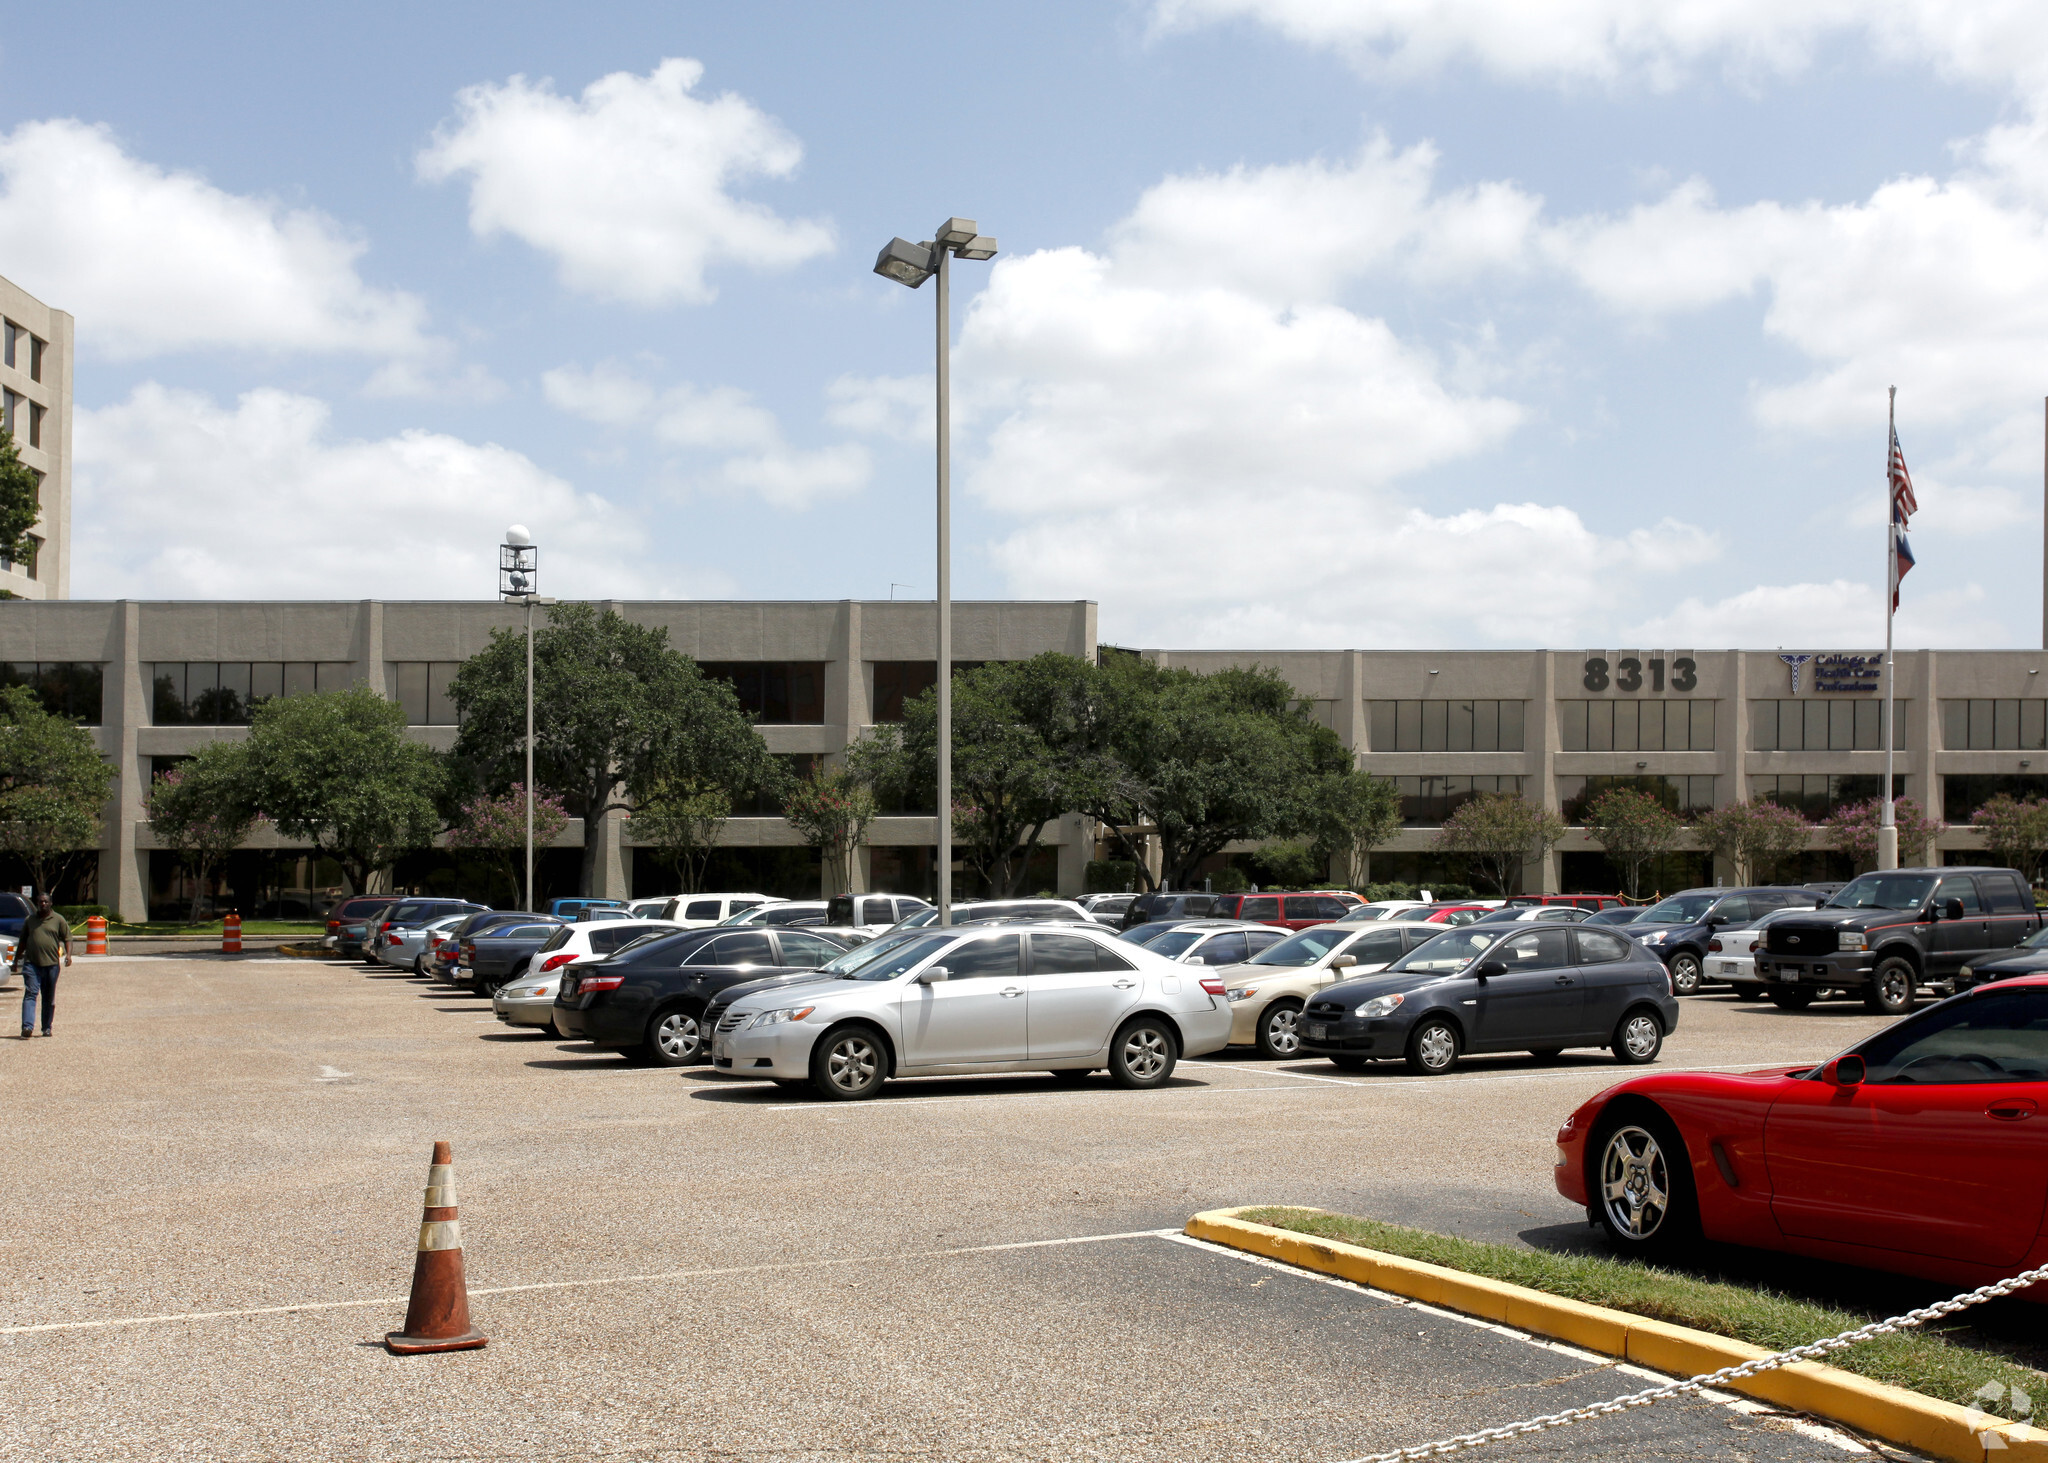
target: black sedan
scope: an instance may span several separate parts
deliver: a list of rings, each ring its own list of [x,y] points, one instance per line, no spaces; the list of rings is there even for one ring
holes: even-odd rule
[[[1989,952],[1986,957],[1961,966],[1954,978],[1954,991],[1961,992],[1990,982],[2018,976],[2048,972],[2048,926],[2030,935],[2018,945],[2008,950]]]
[[[1617,931],[1547,924],[1469,925],[1432,938],[1381,972],[1329,986],[1310,1000],[1301,1018],[1301,1054],[1327,1057],[1339,1070],[1360,1071],[1370,1060],[1405,1059],[1411,1069],[1428,1076],[1450,1072],[1466,1052],[1527,1051],[1546,1058],[1568,1047],[1604,1047],[1625,1065],[1654,1061],[1680,1013],[1667,970],[1657,959]]]
[[[608,959],[566,965],[553,1009],[558,1032],[659,1065],[682,1066],[701,1060],[706,1052],[704,1013],[713,997],[730,986],[768,976],[812,973],[847,952],[850,942],[818,931],[795,928],[715,926],[639,942]]]

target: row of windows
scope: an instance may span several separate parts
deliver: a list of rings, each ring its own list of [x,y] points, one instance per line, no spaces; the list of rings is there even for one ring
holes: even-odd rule
[[[102,721],[103,667],[100,663],[78,662],[0,663],[0,685],[26,686],[36,693],[44,708],[51,714],[96,725]]]
[[[1752,800],[1772,802],[1793,809],[1812,821],[1823,821],[1840,806],[1866,802],[1879,796],[1883,781],[1880,774],[1784,774],[1753,776],[1749,779]],[[1905,796],[1905,776],[1894,776],[1894,797]]]
[[[45,407],[10,389],[0,389],[0,426],[31,447],[38,448],[42,446],[43,424],[46,414]],[[26,432],[22,419],[26,417]]]
[[[1716,779],[1713,775],[1679,776],[1597,774],[1586,776],[1560,776],[1556,781],[1562,816],[1569,825],[1583,826],[1593,803],[1606,792],[1617,789],[1641,791],[1655,797],[1673,813],[1688,819],[1713,807]]]
[[[1474,700],[1375,700],[1367,703],[1370,748],[1380,752],[1447,751],[1524,751],[1524,702],[1518,701]]]
[[[394,697],[406,713],[407,724],[415,726],[454,726],[458,724],[456,708],[448,689],[462,662],[387,662],[387,682]]]
[[[349,662],[259,662],[255,663],[159,662],[143,667],[152,687],[152,719],[155,725],[247,725],[256,703],[269,698],[343,689],[354,681],[354,668]]]
[[[1644,702],[1567,700],[1558,702],[1561,751],[1713,751],[1716,702],[1709,700],[1681,700]]]
[[[900,723],[904,718],[904,704],[931,689],[936,683],[936,661],[872,661],[873,688],[870,714],[875,724]],[[954,660],[954,675],[977,668],[986,662]]]
[[[22,356],[26,356],[26,367],[31,380],[40,383],[43,379],[44,363],[47,343],[25,328],[8,319],[0,323],[0,359],[9,368],[22,369]]]
[[[2048,750],[2048,701],[2033,699],[1954,699],[1941,701],[1944,747],[1949,750]]]
[[[705,676],[724,679],[731,683],[742,709],[763,725],[822,725],[824,721],[824,691],[825,663],[743,662],[700,662]]]
[[[1451,813],[1478,794],[1491,792],[1522,793],[1524,779],[1518,776],[1402,776],[1393,778],[1400,792],[1402,823],[1411,826],[1439,826]]]
[[[1883,750],[1883,702],[1875,699],[1814,698],[1751,701],[1751,749],[1756,751]],[[1895,748],[1905,749],[1909,719],[1902,701],[1899,711]]]

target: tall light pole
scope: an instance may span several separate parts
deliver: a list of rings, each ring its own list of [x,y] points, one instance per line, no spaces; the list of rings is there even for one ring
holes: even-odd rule
[[[535,822],[534,751],[534,607],[557,602],[537,595],[537,549],[524,525],[514,525],[507,529],[500,556],[500,594],[503,601],[525,605],[526,668],[525,679],[525,902],[534,903]]]
[[[951,670],[950,519],[950,388],[949,263],[952,256],[979,261],[993,258],[998,252],[996,239],[979,234],[975,221],[954,217],[940,226],[934,240],[915,244],[898,237],[882,248],[873,271],[914,289],[936,276],[936,435],[937,619],[936,674],[937,892],[938,924],[943,927],[951,923]]]

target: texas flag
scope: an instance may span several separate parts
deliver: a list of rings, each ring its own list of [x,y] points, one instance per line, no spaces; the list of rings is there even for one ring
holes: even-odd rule
[[[1899,606],[1899,588],[1905,574],[1916,564],[1906,536],[1910,514],[1917,510],[1917,502],[1894,426],[1890,435],[1889,479],[1891,508],[1890,527],[1892,549],[1891,572],[1892,610]]]

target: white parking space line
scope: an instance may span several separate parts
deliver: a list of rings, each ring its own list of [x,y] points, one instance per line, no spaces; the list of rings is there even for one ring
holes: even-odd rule
[[[1049,1085],[1024,1092],[973,1094],[946,1097],[883,1099],[852,1103],[825,1101],[763,1105],[762,1111],[798,1111],[842,1114],[878,1112],[911,1107],[949,1103],[988,1103],[1018,1100],[1040,1101],[1061,1097],[1084,1098],[1120,1095],[1121,1089],[1075,1089]],[[1250,1087],[1205,1086],[1192,1088],[1155,1089],[1155,1095],[1165,1096],[1224,1095],[1253,1092],[1284,1092],[1301,1090],[1277,1084],[1264,1084]],[[966,1080],[937,1078],[925,1080]]]
[[[1258,1075],[1285,1077],[1300,1081],[1376,1089],[1394,1087],[1423,1086],[1441,1088],[1500,1082],[1556,1080],[1600,1074],[1608,1069],[1584,1067],[1538,1072],[1476,1074],[1464,1076],[1391,1078],[1352,1077],[1339,1078],[1261,1068],[1242,1068],[1231,1064],[1182,1059],[1180,1066],[1254,1072]],[[1788,1062],[1783,1064],[1749,1062],[1719,1066],[1657,1066],[1660,1073],[1768,1070],[1775,1065],[1794,1067],[1811,1063]],[[1646,1069],[1615,1067],[1616,1081],[1627,1075],[1638,1074]]]
[[[492,1287],[469,1287],[471,1297],[592,1288],[694,1278],[706,1278],[864,1264],[878,1264],[1174,1236],[1180,1231],[1170,1229],[1130,1231],[1051,1239],[887,1254],[873,1254],[728,1267],[704,1268]],[[402,1295],[213,1311],[203,1311],[0,1327],[0,1336],[117,1328],[184,1321],[207,1320],[406,1304],[408,1297]]]

